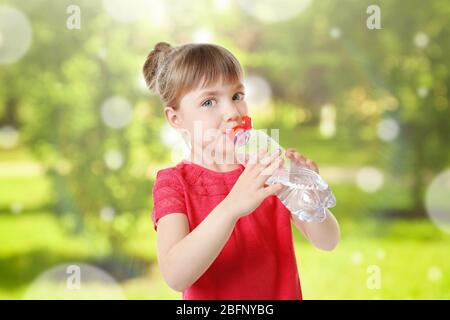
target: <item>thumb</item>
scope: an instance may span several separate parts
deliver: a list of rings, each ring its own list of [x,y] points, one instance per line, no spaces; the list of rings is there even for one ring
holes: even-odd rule
[[[266,187],[263,190],[266,196],[274,195],[274,194],[282,189],[283,185],[279,183],[275,184],[273,184]]]

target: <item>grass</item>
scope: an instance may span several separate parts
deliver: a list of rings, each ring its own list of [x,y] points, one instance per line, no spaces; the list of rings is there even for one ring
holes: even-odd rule
[[[324,252],[317,250],[300,237],[298,232],[294,230],[295,245],[304,296],[307,299],[450,299],[450,282],[448,252],[450,245],[450,237],[443,234],[427,221],[403,222],[393,222],[387,226],[385,231],[377,236],[375,231],[384,228],[382,224],[375,222],[342,222],[342,241],[334,252]],[[4,214],[0,216],[0,231],[2,242],[0,249],[0,299],[21,299],[39,275],[53,267],[71,261],[88,261],[98,254],[96,247],[90,239],[83,236],[74,237],[62,231],[56,218],[51,213],[37,212],[12,216]],[[141,235],[131,237],[128,245],[130,249],[142,250],[148,248],[147,257],[152,263],[147,273],[139,277],[121,281],[120,286],[128,299],[180,299],[180,294],[171,290],[164,282],[156,264],[154,232],[150,230],[148,238]],[[366,270],[372,265],[379,267],[381,272],[381,288],[371,290],[366,286],[370,275]],[[133,255],[128,258],[132,264]]]
[[[438,275],[437,279],[432,275],[435,269],[440,274],[448,271],[448,262],[445,256],[445,251],[448,244],[438,244],[434,245],[413,241],[394,243],[390,241],[384,241],[374,242],[369,240],[341,245],[342,250],[337,250],[334,254],[326,256],[306,249],[301,256],[303,263],[300,268],[305,298],[310,299],[450,299],[449,289],[450,281],[448,275]],[[371,266],[376,266],[380,271],[380,285],[379,289],[368,286],[372,274]],[[386,257],[382,259],[378,258],[376,252],[386,252]],[[356,262],[355,256],[362,257],[362,262]]]
[[[304,299],[450,299],[450,263],[448,256],[450,245],[450,235],[443,233],[427,220],[380,220],[376,214],[383,208],[403,208],[409,205],[408,191],[393,182],[374,194],[364,193],[349,181],[332,185],[339,204],[332,212],[340,219],[342,240],[334,252],[321,252],[308,243],[294,229],[294,240]],[[0,177],[0,295],[0,299],[21,299],[30,289],[37,293],[36,279],[45,272],[56,266],[70,262],[82,262],[97,266],[113,275],[109,270],[110,264],[95,264],[108,254],[108,244],[104,235],[87,231],[77,235],[68,233],[63,227],[59,217],[51,211],[51,187],[47,179],[41,175],[9,174]],[[182,294],[172,290],[165,284],[156,263],[156,235],[151,224],[150,209],[139,213],[139,227],[123,245],[127,257],[115,257],[126,268],[132,269],[141,262],[145,261],[146,271],[135,276],[117,279],[119,288],[127,299],[180,299]],[[368,287],[378,270],[380,288]],[[11,213],[12,203],[20,204],[21,212]],[[11,156],[4,161],[17,161]]]
[[[322,252],[309,245],[294,229],[294,236],[299,269],[304,295],[306,299],[448,299],[450,283],[448,252],[450,245],[450,236],[444,234],[428,221],[395,221],[380,222],[364,219],[346,219],[341,223],[342,237],[340,245],[334,252]],[[102,252],[101,241],[94,235],[70,235],[62,229],[57,217],[50,212],[35,212],[31,211],[18,214],[3,212],[0,216],[0,232],[2,243],[0,247],[0,299],[20,299],[38,276],[50,268],[68,261],[90,261]],[[125,280],[120,283],[126,297],[134,299],[180,299],[180,294],[171,290],[164,282],[156,264],[155,235],[148,221],[147,213],[143,212],[139,232],[131,237],[125,246],[130,254],[130,264],[135,256],[144,257],[152,263],[148,273],[138,278]],[[372,290],[367,287],[369,275],[366,270],[372,265],[379,266],[381,273],[381,288]]]
[[[301,126],[301,127],[291,129],[290,131],[284,131],[280,130],[280,145],[286,148],[294,148],[300,153],[313,160],[320,165],[326,165],[330,164],[347,167],[366,165],[375,165],[380,164],[377,158],[374,158],[374,153],[379,155],[383,150],[376,145],[361,142],[357,143],[343,137],[337,136],[330,138],[325,138],[320,136],[319,130],[316,126],[314,127]]]

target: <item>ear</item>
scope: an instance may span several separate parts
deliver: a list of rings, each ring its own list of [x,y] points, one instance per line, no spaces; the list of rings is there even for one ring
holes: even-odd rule
[[[173,127],[177,129],[180,128],[181,124],[181,119],[178,111],[176,111],[173,107],[167,106],[164,109],[164,114],[169,124]]]

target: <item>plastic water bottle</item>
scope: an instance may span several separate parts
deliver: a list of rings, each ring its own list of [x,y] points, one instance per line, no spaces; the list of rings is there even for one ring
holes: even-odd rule
[[[285,155],[285,150],[263,130],[252,129],[251,118],[247,116],[244,116],[241,124],[236,126],[232,130],[232,136],[234,144],[235,154],[237,161],[245,166],[249,159],[250,155],[257,153],[261,149],[266,149],[269,153],[279,149],[282,151],[284,165],[273,173],[266,182],[268,185],[278,183],[282,184],[283,188],[275,194],[289,210],[300,219],[307,222],[314,221],[323,221],[326,216],[326,209],[336,206],[336,199],[325,180],[316,172],[305,167],[294,165]]]

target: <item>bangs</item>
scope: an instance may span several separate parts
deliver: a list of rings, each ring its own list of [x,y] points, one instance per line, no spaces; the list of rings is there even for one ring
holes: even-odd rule
[[[173,95],[170,100],[174,101],[177,106],[182,96],[189,91],[199,88],[204,88],[221,81],[225,84],[230,84],[238,82],[242,79],[243,74],[241,66],[235,57],[227,50],[221,47],[209,44],[194,44],[187,48],[185,52],[178,56],[174,64],[175,68],[173,76],[175,90],[171,91]]]

